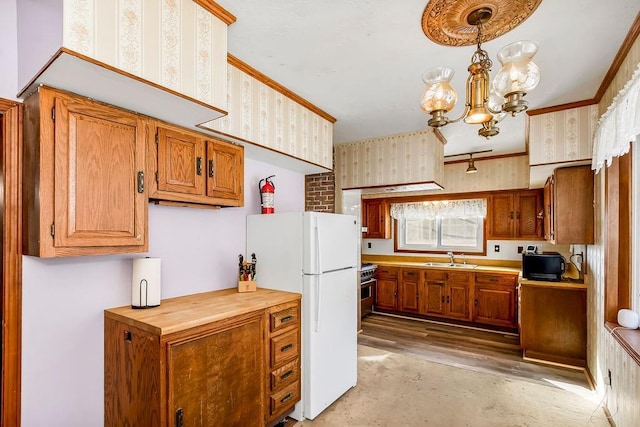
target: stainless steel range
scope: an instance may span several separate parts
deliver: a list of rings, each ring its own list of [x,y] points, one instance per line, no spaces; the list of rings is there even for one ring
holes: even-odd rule
[[[361,267],[360,279],[361,293],[361,318],[362,318],[371,313],[375,297],[376,273],[377,265],[369,263],[363,263]]]

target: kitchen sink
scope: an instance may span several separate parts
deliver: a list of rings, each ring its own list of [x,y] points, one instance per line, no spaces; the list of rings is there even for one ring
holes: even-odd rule
[[[438,262],[428,262],[423,265],[433,267],[456,268],[476,268],[477,266],[478,265],[474,264],[454,263]]]

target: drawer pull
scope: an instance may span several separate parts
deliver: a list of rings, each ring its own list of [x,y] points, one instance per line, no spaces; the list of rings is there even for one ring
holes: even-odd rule
[[[283,352],[290,350],[293,348],[293,344],[289,343],[291,344],[284,345],[286,346],[281,347],[280,351]]]
[[[281,399],[280,400],[281,403],[284,403],[288,401],[294,397],[294,394],[290,392]]]
[[[288,371],[281,375],[280,378],[282,380],[284,380],[288,378],[292,375],[293,375],[294,371],[292,370],[288,370]]]
[[[289,316],[286,316],[282,318],[281,319],[281,323],[285,323],[293,320],[295,318],[291,315],[287,315]]]

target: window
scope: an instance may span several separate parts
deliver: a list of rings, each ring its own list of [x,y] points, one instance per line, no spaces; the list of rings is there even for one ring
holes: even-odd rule
[[[400,252],[404,251],[417,252],[433,252],[454,251],[470,253],[483,253],[485,248],[484,233],[484,218],[486,214],[486,199],[473,199],[471,200],[458,200],[395,204],[391,205],[391,215],[396,219],[395,250]]]

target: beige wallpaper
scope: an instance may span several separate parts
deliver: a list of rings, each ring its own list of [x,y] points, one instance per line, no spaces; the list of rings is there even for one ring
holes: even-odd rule
[[[406,133],[370,139],[338,145],[335,149],[335,164],[336,188],[358,188],[376,186],[427,182],[434,181],[442,186],[444,175],[444,146],[430,129],[422,131]]]
[[[228,106],[228,115],[220,119],[205,123],[203,126],[289,155],[329,169],[333,169],[333,127],[332,123],[232,65],[228,65],[227,82]]]
[[[226,111],[227,35],[227,24],[198,5],[192,0],[64,0],[63,46],[67,48],[210,105]]]
[[[604,198],[604,169],[595,177],[595,225],[596,237],[595,244],[587,247],[587,270],[589,277],[588,304],[588,341],[587,356],[589,369],[596,380],[599,394],[605,398],[605,402],[612,415],[613,421],[617,426],[636,426],[640,417],[640,367],[614,339],[604,326],[604,297],[605,289],[604,266],[604,243],[606,239],[604,224],[605,213]],[[640,39],[636,39],[632,48],[625,59],[620,69],[599,104],[599,112],[604,113],[618,92],[630,78],[640,60]],[[610,387],[603,383],[609,369],[612,373],[612,386]],[[636,254],[633,269],[640,268],[640,259]]]
[[[598,111],[598,106],[594,105],[581,107],[544,114],[537,115],[529,117],[529,142],[530,164],[537,165],[587,159],[592,158],[592,139],[599,116]]]

